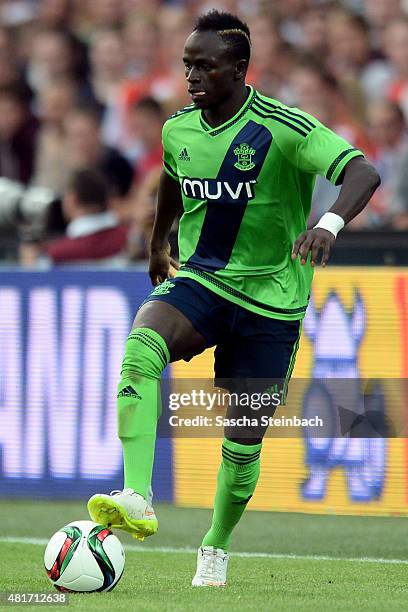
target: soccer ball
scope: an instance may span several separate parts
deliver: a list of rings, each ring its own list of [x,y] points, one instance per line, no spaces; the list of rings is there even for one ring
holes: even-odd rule
[[[60,591],[77,592],[109,591],[114,588],[123,574],[125,559],[125,555],[121,542],[110,530],[99,524],[86,520],[81,520],[70,523],[58,531],[51,537],[44,554],[44,562],[47,575],[52,584]]]

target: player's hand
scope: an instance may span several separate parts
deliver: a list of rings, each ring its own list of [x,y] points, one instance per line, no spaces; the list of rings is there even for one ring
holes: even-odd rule
[[[168,278],[173,278],[179,268],[179,264],[170,255],[170,245],[168,244],[166,248],[157,249],[151,248],[149,263],[149,275],[153,286],[156,286],[163,282]]]
[[[312,267],[316,264],[319,251],[322,250],[321,264],[324,268],[328,262],[331,249],[335,241],[335,236],[330,232],[322,228],[314,228],[301,233],[294,243],[291,256],[293,260],[300,256],[301,264],[305,265],[308,258],[309,251],[311,254],[310,260]]]

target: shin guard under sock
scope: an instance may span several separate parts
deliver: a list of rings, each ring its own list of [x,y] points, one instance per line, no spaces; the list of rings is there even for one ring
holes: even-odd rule
[[[255,489],[260,474],[260,455],[262,444],[250,445],[244,445],[225,439],[222,448],[222,462],[218,471],[216,492],[212,524],[210,529],[203,539],[202,546],[211,546],[228,550],[233,529],[239,521]]]
[[[170,358],[166,343],[158,333],[148,328],[135,328],[128,336],[117,397],[118,417],[118,429],[119,437],[122,443],[124,459],[124,488],[130,488],[147,498],[152,476],[157,422],[161,412],[160,377]]]

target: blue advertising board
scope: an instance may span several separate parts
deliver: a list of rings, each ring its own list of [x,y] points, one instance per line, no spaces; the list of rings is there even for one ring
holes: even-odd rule
[[[116,411],[116,391],[126,339],[136,311],[151,289],[147,273],[139,271],[115,271],[62,268],[43,272],[0,271],[0,496],[24,496],[80,498],[99,492],[122,488],[122,450],[117,434]],[[173,500],[172,441],[162,435],[157,439],[153,486],[155,500]]]

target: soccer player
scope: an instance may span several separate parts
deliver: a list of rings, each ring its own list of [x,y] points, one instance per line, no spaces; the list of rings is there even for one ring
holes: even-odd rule
[[[229,388],[245,388],[246,381],[257,379],[283,380],[285,388],[292,371],[299,342],[301,322],[307,307],[314,266],[322,249],[322,266],[326,265],[338,231],[364,208],[380,182],[376,171],[359,151],[302,110],[290,108],[245,84],[251,46],[249,27],[235,16],[214,10],[200,17],[185,45],[183,59],[188,89],[193,103],[173,115],[163,126],[164,165],[159,190],[157,211],[151,242],[149,274],[155,288],[138,312],[126,345],[118,396],[118,427],[124,455],[124,491],[94,495],[87,504],[92,519],[104,525],[123,528],[141,539],[156,532],[158,523],[149,498],[160,397],[159,381],[163,370],[169,362],[187,359],[215,345],[215,378],[229,381]],[[225,586],[230,537],[257,485],[263,432],[226,430],[222,448],[212,523],[199,548],[194,586]],[[337,200],[313,229],[306,229],[315,178],[318,173],[342,187]],[[178,212],[182,211],[179,230],[180,266],[174,279],[168,243],[169,231]],[[241,410],[239,406],[229,406],[229,417]]]

